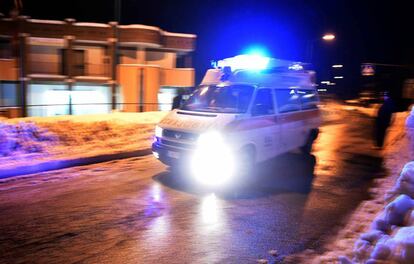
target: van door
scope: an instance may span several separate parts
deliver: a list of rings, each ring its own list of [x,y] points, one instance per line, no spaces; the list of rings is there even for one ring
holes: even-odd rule
[[[276,100],[279,114],[277,118],[279,123],[281,127],[281,139],[284,152],[289,151],[296,148],[301,146],[304,144],[303,125],[303,119],[301,115],[301,108],[299,96],[296,89],[276,89]]]
[[[275,110],[274,103],[273,89],[265,88],[257,90],[255,98],[253,102],[251,113],[252,115],[252,119],[251,121],[255,128],[251,135],[254,139],[256,146],[256,155],[257,161],[262,161],[273,157],[279,152],[280,146],[280,128],[277,122],[276,118],[276,114]]]

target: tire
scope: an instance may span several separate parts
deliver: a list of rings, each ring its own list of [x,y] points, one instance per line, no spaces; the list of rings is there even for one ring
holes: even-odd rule
[[[307,154],[309,154],[311,152],[313,143],[317,138],[319,133],[319,129],[312,129],[309,134],[305,144],[301,147],[301,149],[302,153]]]

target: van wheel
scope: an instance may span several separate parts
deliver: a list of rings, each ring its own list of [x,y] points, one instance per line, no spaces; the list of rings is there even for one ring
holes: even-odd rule
[[[253,171],[256,162],[255,161],[255,149],[253,146],[249,146],[244,148],[240,151],[240,155],[238,163],[239,164],[240,172],[241,176],[246,177],[244,176],[249,176]]]
[[[309,134],[305,144],[301,147],[301,151],[305,154],[309,154],[311,152],[313,143],[316,139],[317,138],[319,133],[319,129],[312,129]]]

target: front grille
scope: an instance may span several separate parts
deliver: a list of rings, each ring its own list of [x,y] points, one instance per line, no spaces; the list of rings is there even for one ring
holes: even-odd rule
[[[164,129],[163,132],[163,137],[171,138],[177,140],[181,140],[193,142],[198,139],[198,135],[193,133],[178,131],[166,129]]]
[[[193,145],[188,143],[185,143],[174,141],[169,140],[161,138],[160,141],[161,144],[164,145],[170,146],[172,147],[176,147],[184,149],[191,149]]]

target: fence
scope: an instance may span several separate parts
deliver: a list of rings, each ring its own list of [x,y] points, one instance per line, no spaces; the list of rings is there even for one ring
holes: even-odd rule
[[[75,103],[73,104],[40,104],[26,105],[27,112],[28,116],[47,116],[70,115],[93,114],[100,114],[109,113],[113,111],[122,111],[126,105],[134,105],[139,111],[136,112],[156,111],[161,110],[161,107],[165,108],[169,106],[171,109],[172,103],[116,103],[115,109],[112,109],[112,103]],[[22,111],[23,107],[20,105],[0,105],[0,116],[9,118],[13,118],[22,116]]]

